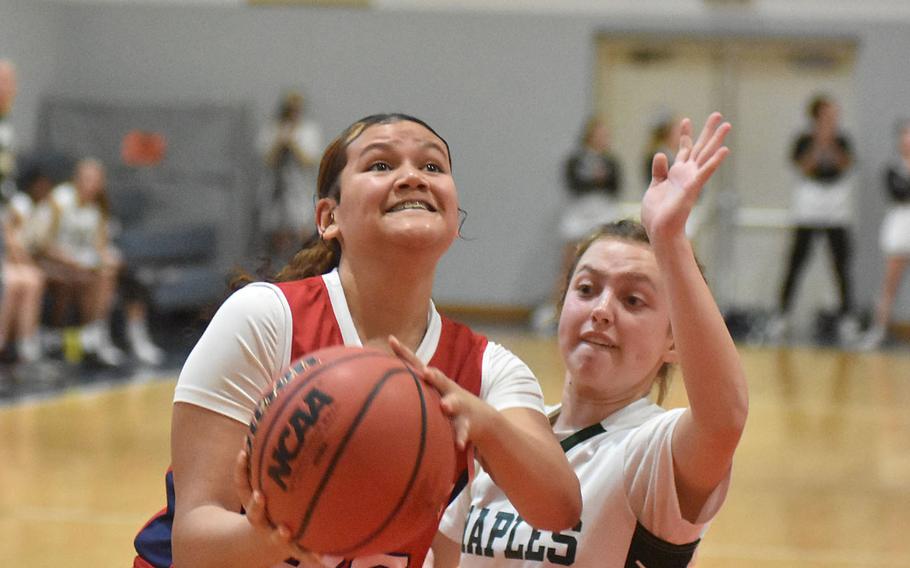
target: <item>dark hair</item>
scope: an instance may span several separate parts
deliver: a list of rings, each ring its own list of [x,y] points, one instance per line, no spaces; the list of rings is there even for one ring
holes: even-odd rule
[[[451,169],[451,153],[447,142],[431,127],[421,119],[402,113],[381,113],[365,117],[348,126],[344,131],[328,144],[321,159],[318,173],[316,199],[331,198],[341,203],[340,175],[347,163],[347,149],[368,127],[379,124],[390,124],[403,121],[412,122],[423,126],[443,142],[449,155],[449,165]],[[285,267],[280,270],[273,280],[278,282],[302,279],[327,273],[339,265],[341,254],[340,246],[336,240],[324,241],[319,234],[313,234]],[[250,282],[254,279],[246,274],[241,274],[233,279],[231,286],[234,290]]]
[[[276,113],[276,118],[280,121],[286,121],[290,119],[295,111],[298,112],[302,111],[304,102],[304,98],[302,94],[296,91],[292,91],[285,94],[282,98],[278,106]]]
[[[25,193],[30,193],[31,188],[41,179],[46,179],[48,182],[53,183],[53,179],[50,173],[50,167],[46,158],[41,155],[35,155],[33,156],[23,156],[20,160],[17,166],[17,172],[16,184],[19,190]]]
[[[614,239],[643,244],[650,247],[650,242],[647,232],[642,224],[629,218],[605,224],[596,229],[586,237],[578,242],[572,262],[565,275],[564,282],[557,309],[561,313],[568,290],[578,262],[587,250],[596,242],[603,239]],[[655,383],[657,387],[657,403],[661,404],[665,399],[669,390],[673,365],[665,362],[658,371]],[[696,259],[699,269],[704,277],[704,271],[702,265]]]
[[[814,120],[818,119],[818,118],[821,113],[823,108],[832,104],[833,104],[833,101],[828,95],[820,94],[815,96],[811,99],[807,109],[810,117]]]

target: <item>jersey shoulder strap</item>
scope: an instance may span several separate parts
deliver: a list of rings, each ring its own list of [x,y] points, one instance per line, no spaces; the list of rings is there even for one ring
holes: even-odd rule
[[[343,344],[343,337],[333,309],[330,296],[322,277],[317,276],[300,280],[276,283],[275,285],[283,292],[289,305],[292,316],[292,332],[291,361],[317,349]]]

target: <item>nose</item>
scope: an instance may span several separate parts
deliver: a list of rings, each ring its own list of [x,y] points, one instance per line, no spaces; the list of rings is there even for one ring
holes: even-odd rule
[[[591,312],[592,322],[604,324],[612,322],[615,316],[614,312],[615,306],[615,298],[613,294],[609,292],[605,292],[602,296],[598,298]]]
[[[400,177],[396,184],[399,189],[425,189],[428,187],[428,183],[421,170],[412,166],[404,167]]]

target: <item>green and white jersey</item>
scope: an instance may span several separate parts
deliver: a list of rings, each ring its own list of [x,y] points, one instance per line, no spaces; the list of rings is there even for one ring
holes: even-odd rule
[[[658,568],[686,567],[708,525],[722,504],[729,484],[729,474],[708,499],[695,525],[682,518],[676,493],[671,443],[673,432],[684,409],[666,410],[643,398],[602,421],[576,432],[555,432],[581,484],[583,507],[582,520],[572,529],[557,532],[538,530],[525,523],[487,473],[478,468],[476,477],[446,511],[439,529],[453,541],[461,543],[461,568],[494,567],[513,568],[551,566]]]

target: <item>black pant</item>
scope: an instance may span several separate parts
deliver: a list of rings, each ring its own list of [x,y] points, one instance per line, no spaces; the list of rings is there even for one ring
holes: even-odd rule
[[[786,313],[791,307],[796,284],[805,266],[813,238],[817,234],[823,234],[827,235],[840,291],[840,314],[844,315],[850,312],[852,308],[851,283],[849,272],[852,249],[851,238],[847,227],[829,227],[825,228],[811,227],[797,227],[794,236],[787,273],[781,293],[780,302],[781,310]]]

